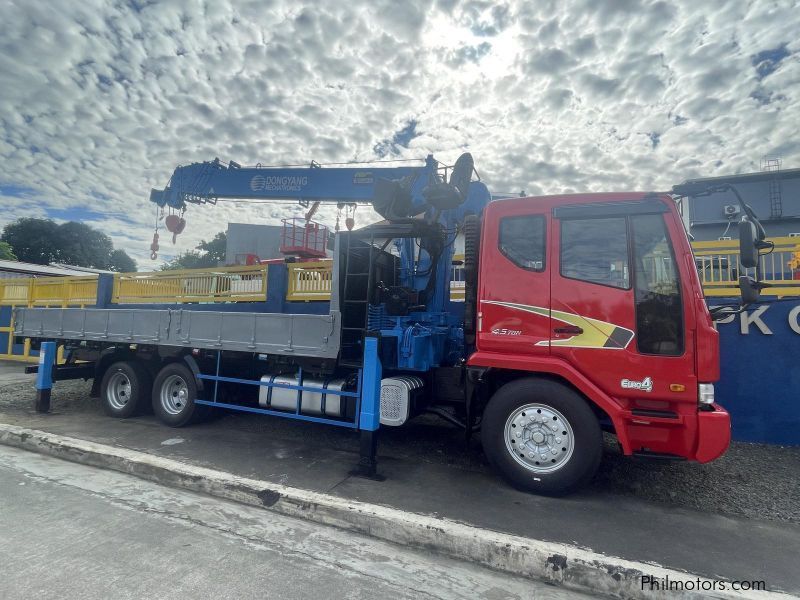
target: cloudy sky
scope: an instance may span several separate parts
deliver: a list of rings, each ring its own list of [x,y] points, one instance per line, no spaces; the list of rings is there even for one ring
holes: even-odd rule
[[[763,155],[782,156],[784,167],[800,167],[800,6],[794,1],[669,2],[572,0],[515,2],[383,0],[336,2],[188,0],[162,1],[132,0],[0,0],[0,226],[20,216],[48,216],[57,220],[81,220],[102,229],[139,261],[141,271],[157,266],[147,257],[155,218],[148,190],[166,185],[174,166],[218,157],[248,165],[424,157],[428,152],[447,162],[469,149],[484,180],[497,192],[525,190],[528,194],[666,188],[687,178],[758,170]],[[223,229],[228,221],[275,223],[298,209],[288,203],[189,208],[186,231],[174,247],[162,235],[162,257],[187,249]],[[328,208],[321,219],[332,224],[335,212]],[[370,219],[367,209],[359,209],[362,224]]]

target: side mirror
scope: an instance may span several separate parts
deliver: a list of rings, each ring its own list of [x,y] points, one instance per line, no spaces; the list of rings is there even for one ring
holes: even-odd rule
[[[747,217],[743,217],[739,224],[739,236],[740,262],[743,267],[748,268],[754,268],[758,266],[760,241],[758,227]]]
[[[758,301],[760,295],[760,291],[763,286],[757,282],[752,277],[746,276],[739,276],[739,285],[742,302],[743,305],[747,305],[752,304]]]

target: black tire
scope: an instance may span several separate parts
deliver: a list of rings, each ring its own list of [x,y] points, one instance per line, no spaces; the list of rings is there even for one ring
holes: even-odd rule
[[[116,418],[128,418],[140,414],[145,411],[150,403],[150,395],[152,386],[150,374],[144,366],[135,361],[121,361],[113,363],[105,372],[100,385],[100,396],[104,412],[109,416]]]
[[[513,381],[501,387],[491,398],[485,410],[481,430],[483,448],[489,462],[506,480],[519,489],[545,495],[564,495],[587,483],[594,475],[602,458],[602,434],[597,418],[583,397],[571,389],[554,381],[532,378],[526,378]]]
[[[152,405],[154,414],[164,424],[171,427],[182,427],[203,419],[208,413],[205,407],[194,402],[197,398],[197,383],[194,375],[188,367],[182,363],[172,362],[163,367],[156,376],[152,389]]]

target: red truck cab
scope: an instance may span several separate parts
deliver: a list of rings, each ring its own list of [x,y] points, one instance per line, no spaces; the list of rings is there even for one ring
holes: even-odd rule
[[[602,442],[601,425],[615,434],[624,453],[709,462],[725,453],[730,441],[730,415],[713,401],[713,384],[719,377],[719,339],[705,302],[690,245],[674,201],[669,196],[644,193],[605,193],[510,199],[492,202],[483,210],[476,291],[475,351],[469,357],[467,366],[493,373],[493,388],[484,411],[483,445],[489,460],[517,486],[544,493],[568,491],[591,477],[599,464]]]

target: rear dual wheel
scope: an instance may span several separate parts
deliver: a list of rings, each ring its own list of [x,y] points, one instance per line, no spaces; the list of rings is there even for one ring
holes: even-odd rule
[[[140,414],[148,409],[150,402],[150,393],[152,385],[152,380],[149,372],[144,366],[135,361],[119,361],[112,364],[105,372],[101,382],[100,393],[103,408],[106,414],[115,418],[126,418]]]
[[[164,366],[156,377],[152,387],[152,404],[154,413],[162,423],[172,427],[180,427],[188,425],[208,416],[209,412],[208,407],[196,404],[197,394],[197,385],[194,373],[183,363],[173,362]]]

